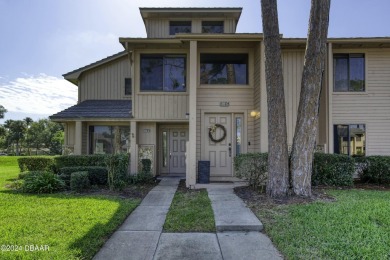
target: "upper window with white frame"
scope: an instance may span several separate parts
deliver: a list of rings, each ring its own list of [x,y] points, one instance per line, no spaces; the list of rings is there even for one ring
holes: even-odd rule
[[[186,92],[186,59],[185,55],[175,55],[153,54],[145,54],[141,55],[140,70],[140,91],[167,92]]]
[[[248,84],[248,54],[231,54],[227,53],[223,54],[213,54],[205,53],[200,55],[200,84],[237,84],[244,85]]]
[[[365,54],[334,54],[334,92],[365,92]]]
[[[169,24],[169,33],[170,35],[174,35],[177,33],[191,33],[191,21],[170,21]]]
[[[222,21],[202,21],[202,33],[224,33],[224,22]]]

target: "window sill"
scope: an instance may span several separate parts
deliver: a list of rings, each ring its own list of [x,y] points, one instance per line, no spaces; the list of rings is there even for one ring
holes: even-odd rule
[[[203,89],[253,89],[253,86],[249,85],[237,84],[202,84],[198,86],[198,88]]]
[[[332,94],[335,95],[360,95],[365,96],[363,95],[368,95],[368,92],[367,91],[361,92],[337,92],[333,91]]]
[[[146,92],[142,91],[140,91],[134,94],[139,95],[188,95],[188,92],[187,91],[179,92],[161,92],[149,91],[151,92],[145,91]]]

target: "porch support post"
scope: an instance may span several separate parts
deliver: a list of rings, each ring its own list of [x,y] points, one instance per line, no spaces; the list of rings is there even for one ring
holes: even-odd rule
[[[265,65],[265,55],[264,42],[261,42],[261,57],[260,62],[261,66],[260,81],[261,81],[260,86],[260,109],[261,113],[260,122],[260,151],[263,152],[268,152],[268,116],[267,97],[266,86]]]
[[[189,136],[189,140],[187,150],[186,178],[186,187],[193,187],[196,182],[196,117],[197,79],[197,67],[197,41],[190,41],[189,74]]]
[[[327,79],[328,85],[328,90],[327,94],[328,102],[327,101],[328,109],[328,121],[327,119],[328,127],[328,134],[327,139],[328,149],[327,153],[334,153],[334,144],[333,139],[334,141],[333,116],[333,86],[333,54],[332,43],[328,43],[328,67],[327,65],[328,71],[328,81]]]
[[[75,126],[75,136],[74,153],[76,155],[81,155],[82,153],[82,121],[76,121]]]
[[[131,121],[130,124],[130,173],[131,175],[139,173],[138,172],[138,149],[137,126],[137,122],[135,121]]]

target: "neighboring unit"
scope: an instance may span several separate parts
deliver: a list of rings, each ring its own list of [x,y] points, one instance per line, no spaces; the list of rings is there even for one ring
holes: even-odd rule
[[[263,39],[262,34],[235,32],[242,8],[140,8],[147,32],[147,38],[120,38],[124,51],[64,75],[65,79],[78,86],[78,104],[54,115],[50,118],[65,125],[65,152],[76,154],[101,154],[127,152],[131,154],[131,173],[142,171],[142,159],[151,159],[153,175],[186,176],[187,186],[196,185],[198,161],[210,161],[211,181],[228,181],[233,179],[233,157],[241,153],[256,152],[266,152],[268,148],[268,128]],[[323,152],[356,155],[390,155],[390,38],[337,38],[328,40],[328,56],[321,99],[317,148]],[[288,142],[292,143],[298,107],[306,39],[281,38],[287,116]]]

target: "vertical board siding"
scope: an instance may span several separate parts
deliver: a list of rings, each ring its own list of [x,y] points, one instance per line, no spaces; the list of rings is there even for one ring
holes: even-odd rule
[[[137,102],[135,102],[136,106],[135,110],[135,114],[136,118],[144,120],[186,120],[186,112],[188,112],[188,94],[164,94],[166,93],[159,94],[151,93],[149,94],[140,94],[136,95]]]
[[[255,54],[254,63],[254,109],[258,111],[262,112],[260,108],[261,99],[260,94],[260,88],[261,82],[260,78],[261,70],[261,49],[260,42],[255,48],[254,56]],[[260,152],[260,118],[256,118],[254,121],[254,141],[253,148],[255,152]]]
[[[148,19],[147,25],[147,38],[166,38],[170,37],[169,32],[169,20],[163,19]]]
[[[79,88],[80,96],[79,101],[90,100],[118,99],[131,99],[131,96],[124,96],[124,90],[125,78],[130,78],[131,76],[130,65],[126,55],[109,63],[94,69],[86,72],[82,75]]]
[[[366,92],[360,93],[341,93],[333,92],[333,110],[332,114],[333,118],[333,124],[365,124],[367,137],[366,150],[367,155],[390,155],[390,49],[369,49],[365,51],[366,67]],[[346,49],[344,53],[358,53],[359,51]],[[343,50],[337,50],[338,53]]]
[[[301,81],[303,68],[304,58],[304,51],[284,51],[282,54],[283,74],[284,80],[284,85],[286,110],[286,114],[287,134],[288,144],[292,144],[295,128],[298,108],[300,95]]]

